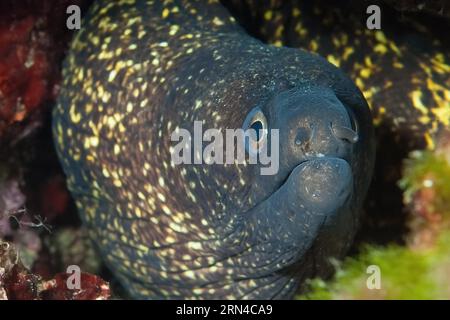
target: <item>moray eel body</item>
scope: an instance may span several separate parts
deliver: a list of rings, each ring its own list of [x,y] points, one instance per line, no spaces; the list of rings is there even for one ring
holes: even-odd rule
[[[58,153],[67,176],[67,182],[83,220],[108,265],[133,298],[290,298],[305,278],[326,271],[328,257],[340,257],[350,245],[360,218],[361,206],[370,181],[374,157],[374,145],[371,114],[362,94],[348,77],[324,59],[301,50],[269,46],[249,36],[219,3],[212,1],[172,1],[168,3],[138,0],[105,1],[93,4],[72,44],[63,68],[63,85],[53,115],[53,130]],[[203,128],[230,129],[252,127],[256,118],[265,129],[279,129],[279,168],[274,175],[260,175],[261,165],[175,164],[171,161],[172,133],[185,129],[192,133],[195,121],[202,121]],[[267,147],[277,143],[267,135]]]

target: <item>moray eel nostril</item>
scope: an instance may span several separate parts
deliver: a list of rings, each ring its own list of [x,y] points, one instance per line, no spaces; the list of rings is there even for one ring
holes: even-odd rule
[[[336,138],[353,144],[357,142],[358,140],[358,136],[357,132],[350,128],[345,126],[337,125],[333,125],[333,123],[330,123],[330,126],[333,133]]]
[[[96,0],[85,16],[81,31],[76,33],[63,67],[64,78],[53,116],[53,134],[57,150],[80,215],[104,260],[131,297],[146,299],[191,299],[290,298],[311,269],[321,272],[328,257],[314,263],[309,258],[317,253],[312,246],[319,237],[324,248],[330,246],[330,256],[342,256],[349,246],[356,229],[373,164],[374,146],[370,112],[362,94],[345,74],[322,58],[300,50],[270,46],[248,35],[218,1],[194,0],[155,1],[141,0]],[[279,142],[270,135],[259,137],[277,155],[275,171],[261,175],[266,164],[225,164],[221,161],[190,163],[192,154],[196,160],[204,160],[190,137],[177,144],[171,137],[182,132],[193,135],[197,123],[202,123],[203,131],[214,129],[223,133],[228,129],[263,128],[279,131]],[[350,146],[338,142],[330,131],[329,122],[337,126],[352,127],[345,106],[352,109],[359,124],[358,140]],[[178,164],[172,161],[173,149],[180,145],[187,161]],[[325,221],[336,221],[332,235],[322,235]],[[337,127],[337,137],[352,139],[345,130]],[[255,150],[250,143],[244,151],[248,154]],[[299,135],[299,127],[307,128]]]
[[[297,129],[297,133],[295,139],[295,144],[297,145],[301,145],[302,143],[306,143],[310,142],[314,134],[314,128],[309,128],[301,127]]]

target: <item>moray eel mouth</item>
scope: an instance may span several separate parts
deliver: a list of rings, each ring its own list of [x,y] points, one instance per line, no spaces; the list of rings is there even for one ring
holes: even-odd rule
[[[282,192],[285,193],[292,193],[292,197],[297,196],[306,202],[302,206],[319,211],[325,215],[338,209],[351,199],[352,192],[353,174],[350,164],[344,159],[335,157],[330,157],[322,156],[311,157],[305,160],[301,161],[290,171],[279,185],[268,197],[252,208],[259,206],[266,202],[270,202],[276,193]]]
[[[284,182],[267,198],[261,202],[248,213],[249,221],[258,238],[254,246],[260,248],[256,251],[279,253],[276,257],[272,257],[265,267],[253,272],[251,276],[258,279],[266,277],[273,280],[282,292],[296,289],[295,283],[324,271],[323,275],[330,271],[324,267],[329,257],[346,249],[345,241],[339,241],[351,236],[352,225],[353,221],[350,209],[354,192],[354,184],[353,171],[349,162],[341,158],[330,156],[315,156],[299,162],[288,174]],[[267,290],[268,295],[272,294],[263,280],[260,288],[261,292]]]
[[[342,158],[328,157],[324,157],[311,158],[301,162],[292,170],[285,182],[280,189],[291,179],[295,179],[298,184],[297,196],[303,199],[305,207],[308,207],[313,210],[321,212],[325,214],[335,211],[342,206],[351,194],[352,176],[352,171],[348,162]],[[293,190],[288,191],[293,193]]]
[[[344,159],[335,157],[323,156],[311,157],[298,163],[289,173],[285,179],[277,189],[267,198],[255,207],[269,207],[273,210],[278,210],[283,207],[274,205],[284,200],[288,206],[290,212],[295,214],[296,211],[304,217],[313,214],[317,217],[323,217],[323,221],[331,221],[333,216],[340,211],[351,198],[353,191],[353,174],[350,164]],[[303,223],[298,221],[299,225]]]
[[[300,259],[312,245],[323,227],[329,226],[346,229],[344,225],[339,225],[340,214],[346,211],[354,190],[353,183],[353,173],[350,165],[345,159],[329,156],[318,156],[302,161],[292,169],[283,183],[268,197],[250,210],[250,214],[254,215],[255,219],[260,220],[264,217],[273,222],[270,226],[270,230],[266,229],[262,232],[273,234],[283,234],[283,241],[296,252],[296,259]]]

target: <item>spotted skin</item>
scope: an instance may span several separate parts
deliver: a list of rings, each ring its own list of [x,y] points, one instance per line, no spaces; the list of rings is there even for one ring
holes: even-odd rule
[[[249,36],[219,3],[214,1],[151,1],[135,0],[104,1],[93,4],[71,46],[63,68],[63,86],[52,116],[56,148],[67,176],[67,182],[84,222],[106,262],[131,296],[137,298],[290,298],[304,278],[325,270],[328,256],[340,256],[346,251],[354,235],[373,162],[373,146],[370,114],[362,95],[345,75],[325,60],[301,50],[269,46]],[[269,179],[258,178],[252,165],[175,165],[170,161],[171,133],[182,128],[192,129],[194,119],[203,121],[205,128],[240,128],[247,113],[256,105],[263,105],[281,92],[290,92],[336,101],[336,97],[352,110],[360,124],[359,139],[346,153],[353,175],[350,196],[335,218],[325,219],[304,209],[283,212],[283,208],[297,202],[294,191],[282,191],[293,196],[292,201],[283,201],[284,193],[276,192],[293,168],[284,166],[279,174]],[[342,121],[349,121],[346,114]]]

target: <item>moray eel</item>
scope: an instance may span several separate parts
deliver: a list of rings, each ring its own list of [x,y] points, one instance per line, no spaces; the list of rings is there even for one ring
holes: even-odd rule
[[[328,257],[340,257],[352,242],[361,214],[361,206],[369,184],[374,160],[374,140],[371,114],[363,95],[344,73],[321,57],[302,50],[270,46],[248,35],[223,6],[215,1],[189,1],[99,0],[92,5],[74,39],[63,67],[63,84],[53,115],[53,129],[57,151],[67,177],[67,183],[83,220],[105,261],[132,298],[264,298],[290,298],[307,277],[325,272],[328,268]],[[204,128],[231,129],[255,127],[279,131],[279,169],[274,175],[260,175],[261,164],[175,164],[171,161],[172,133],[185,129],[192,133],[195,121],[201,121]],[[268,147],[274,146],[276,142],[262,132]]]

